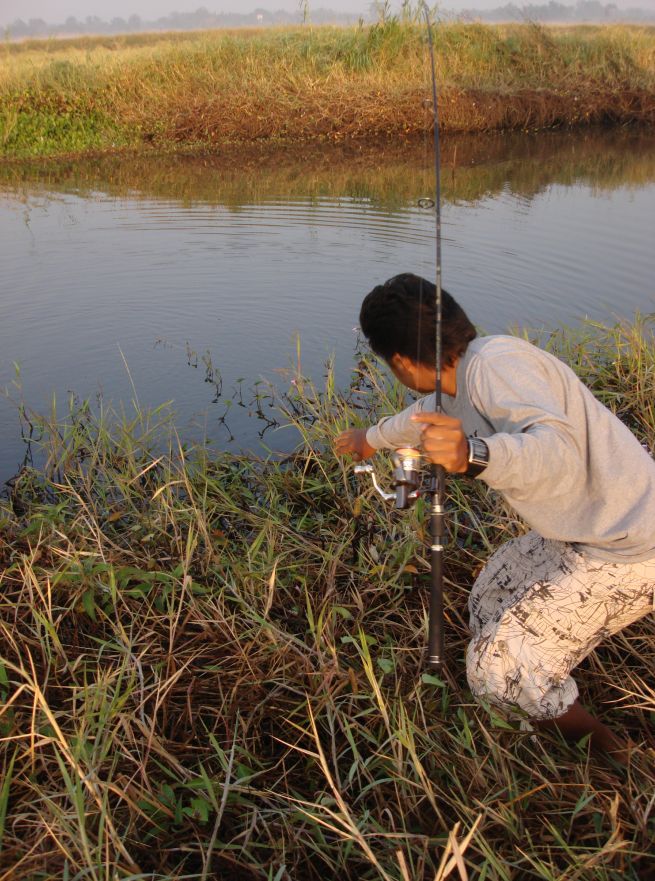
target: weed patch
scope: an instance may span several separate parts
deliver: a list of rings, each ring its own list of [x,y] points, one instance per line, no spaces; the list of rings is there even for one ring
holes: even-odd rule
[[[470,877],[518,881],[533,878],[643,879],[653,873],[653,768],[640,752],[626,777],[547,737],[537,740],[475,704],[467,689],[464,667],[467,589],[491,550],[524,528],[479,481],[449,480],[451,537],[446,575],[448,664],[442,678],[424,672],[429,543],[421,505],[405,514],[384,509],[333,454],[330,439],[347,424],[362,424],[401,405],[402,393],[363,358],[344,393],[335,388],[331,371],[322,390],[298,374],[274,400],[280,419],[297,427],[299,450],[284,460],[261,460],[180,445],[170,416],[163,410],[118,417],[78,405],[60,419],[40,419],[26,410],[38,465],[23,468],[0,504],[0,704],[0,864],[8,877],[150,878],[375,879],[442,878],[466,865]],[[655,441],[653,398],[655,348],[650,320],[637,318],[634,324],[544,335],[540,341],[572,364],[597,395],[617,410],[644,442]],[[655,661],[655,624],[648,618],[608,642],[579,669],[584,698],[600,708],[610,698],[607,715],[638,741],[651,738],[655,696],[648,680]]]

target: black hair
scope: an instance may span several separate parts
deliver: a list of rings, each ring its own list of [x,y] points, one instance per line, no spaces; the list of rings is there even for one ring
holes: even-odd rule
[[[432,282],[410,273],[403,273],[374,288],[365,298],[361,307],[359,320],[361,329],[374,353],[389,363],[394,354],[403,355],[420,364],[434,365],[436,358],[436,287]],[[476,329],[455,299],[442,288],[442,366],[449,366],[465,353],[469,342],[477,336]]]

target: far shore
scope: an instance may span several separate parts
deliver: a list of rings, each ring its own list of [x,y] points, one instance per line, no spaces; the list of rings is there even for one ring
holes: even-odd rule
[[[226,145],[334,143],[375,144],[404,143],[425,136],[433,126],[429,61],[425,27],[395,21],[364,27],[268,28],[87,37],[5,43],[0,54],[0,159],[16,159],[141,149],[217,149]],[[434,27],[441,126],[443,132],[527,131],[588,125],[653,125],[655,121],[655,26],[569,26],[450,24]]]

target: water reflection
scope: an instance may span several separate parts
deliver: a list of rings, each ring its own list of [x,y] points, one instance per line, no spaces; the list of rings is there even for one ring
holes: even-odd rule
[[[431,195],[434,189],[431,145],[430,141],[375,149],[352,146],[296,146],[278,150],[254,146],[227,149],[218,154],[183,155],[100,156],[82,161],[54,160],[0,164],[0,189],[6,194],[32,196],[37,192],[65,192],[87,197],[103,194],[113,197],[178,200],[189,205],[199,203],[235,209],[277,196],[285,201],[342,197],[390,208],[401,208],[421,195]],[[529,200],[554,184],[568,186],[585,184],[598,193],[624,187],[639,188],[655,180],[655,136],[644,129],[590,129],[580,131],[494,134],[444,137],[442,146],[443,200],[471,202],[507,191]]]
[[[246,418],[249,411],[267,416],[266,401],[253,386],[259,377],[272,378],[288,364],[296,331],[300,333],[302,366],[318,378],[329,351],[336,352],[342,381],[350,369],[357,312],[361,297],[373,284],[403,269],[433,274],[434,215],[418,208],[418,199],[433,192],[429,143],[383,151],[303,149],[272,154],[254,150],[217,156],[103,157],[90,160],[0,166],[0,232],[4,255],[0,309],[0,386],[11,382],[14,362],[20,362],[26,401],[44,409],[54,392],[60,400],[70,389],[81,395],[130,402],[135,388],[143,406],[173,399],[183,431],[195,438],[205,431],[221,445],[233,434],[240,445],[255,445],[262,422]],[[552,324],[653,310],[655,259],[652,246],[652,219],[655,213],[655,137],[635,131],[449,139],[444,143],[444,279],[479,324],[493,332],[512,324]],[[4,402],[0,404],[0,475],[8,475],[20,457],[15,412]],[[287,449],[292,439],[269,432],[267,442]]]

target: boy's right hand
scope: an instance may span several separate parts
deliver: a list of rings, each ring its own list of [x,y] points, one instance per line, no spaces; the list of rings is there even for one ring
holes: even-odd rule
[[[366,429],[350,429],[337,436],[335,443],[335,449],[338,455],[352,455],[356,462],[371,456],[376,452],[376,448],[370,446],[366,440]]]

